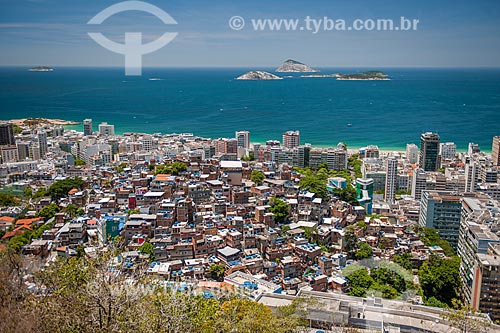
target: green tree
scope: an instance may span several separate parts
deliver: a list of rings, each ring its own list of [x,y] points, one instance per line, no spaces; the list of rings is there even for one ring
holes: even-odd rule
[[[145,241],[139,248],[139,251],[144,254],[149,254],[149,260],[151,261],[155,261],[155,256],[154,249],[153,245],[149,242]]]
[[[20,126],[16,125],[13,125],[14,134],[21,134],[23,130]]]
[[[325,199],[329,197],[329,194],[326,185],[326,180],[324,180],[313,174],[309,174],[311,175],[307,175],[300,180],[299,185],[302,190],[307,190],[316,194],[316,196]]]
[[[358,249],[355,254],[356,259],[360,260],[362,259],[371,258],[372,256],[373,251],[372,247],[365,242],[361,242],[358,246]]]
[[[373,279],[381,285],[388,285],[394,288],[398,293],[403,293],[407,288],[405,279],[400,275],[396,272],[384,267],[378,267],[380,268],[375,268],[371,270],[370,275]]]
[[[462,333],[472,332],[487,332],[489,327],[491,326],[490,322],[485,317],[481,316],[479,311],[472,309],[470,305],[464,305],[460,302],[454,299],[453,304],[453,308],[449,310],[444,312],[441,316],[442,318],[451,322],[453,327],[459,328]]]
[[[138,214],[140,213],[140,209],[131,209],[127,211],[127,213],[129,216],[134,214]]]
[[[412,256],[408,253],[404,253],[400,255],[396,255],[392,258],[393,262],[398,264],[402,267],[408,270],[412,270],[412,264],[410,260]]]
[[[281,236],[285,236],[288,231],[290,230],[290,226],[286,225],[282,225],[284,226],[281,226]]]
[[[345,252],[346,250],[348,257],[353,258],[355,257],[355,253],[357,249],[359,240],[355,233],[354,227],[353,226],[349,226],[345,228],[344,227],[343,248]]]
[[[458,291],[460,287],[460,276],[459,272],[460,264],[460,258],[456,257],[449,259],[443,259],[433,255],[429,259],[428,261],[424,262],[418,272],[420,283],[424,296],[427,298],[435,297],[436,299],[449,305],[452,305],[452,300],[458,297]]]
[[[98,252],[95,257],[84,256],[59,259],[33,275],[35,285],[44,287],[43,297],[28,291],[23,279],[27,272],[24,267],[34,268],[33,261],[28,263],[26,258],[14,255],[7,258],[0,252],[0,314],[2,318],[0,322],[0,332],[79,332],[83,333],[98,332],[152,332],[163,333],[186,332],[202,333],[207,332],[232,333],[287,333],[296,332],[299,326],[307,325],[301,317],[312,304],[302,304],[300,297],[287,306],[277,308],[275,314],[268,306],[237,296],[225,296],[220,298],[206,297],[197,293],[180,291],[175,287],[171,289],[167,288],[144,275],[139,275],[140,269],[133,275],[117,274],[115,264],[118,249],[110,247],[107,252]]]
[[[444,253],[448,256],[452,256],[456,253],[451,246],[448,241],[442,239],[439,235],[436,229],[417,226],[414,226],[414,230],[418,235],[420,240],[427,246],[439,246],[443,249]]]
[[[6,193],[0,192],[0,206],[18,206],[19,204],[19,198],[18,198],[11,193]]]
[[[356,178],[362,178],[361,166],[362,164],[361,160],[359,158],[359,154],[352,154],[348,159],[348,168],[354,172]]]
[[[25,198],[31,198],[33,194],[31,187],[27,187],[24,191],[23,194]]]
[[[258,185],[261,185],[265,178],[265,176],[263,172],[258,170],[252,170],[250,178],[251,181]]]
[[[356,190],[352,185],[348,184],[345,188],[341,189],[337,188],[338,189],[334,189],[333,194],[341,199],[341,200],[346,202],[352,205],[358,205],[359,203],[357,199],[357,194]]]
[[[69,178],[59,181],[57,181],[51,185],[47,191],[47,195],[49,195],[55,200],[62,198],[67,196],[70,190],[75,188],[80,190],[83,189],[84,183],[85,183],[82,179],[78,177]]]
[[[361,268],[346,276],[349,282],[349,286],[352,288],[356,288],[357,287],[362,288],[366,290],[370,288],[375,281],[374,280],[369,274],[367,269],[365,268]]]
[[[289,215],[289,204],[284,201],[278,198],[274,197],[272,198],[271,199],[271,205],[270,210],[274,215],[274,221],[277,223],[281,223],[285,222]]]
[[[36,213],[35,217],[42,217],[46,220],[47,220],[55,216],[55,214],[59,212],[61,210],[60,209],[57,204],[53,202]]]
[[[445,303],[440,301],[434,297],[431,297],[426,300],[425,300],[424,304],[427,306],[438,307],[443,308],[447,308],[449,307],[448,304]]]
[[[304,233],[305,238],[311,243],[315,243],[314,238],[313,236],[318,233],[318,228],[316,227],[303,227]]]
[[[352,296],[361,297],[366,297],[367,295],[367,291],[365,288],[359,287],[351,287],[348,293],[348,295]]]
[[[48,195],[48,193],[46,189],[40,188],[38,188],[33,197],[33,199],[38,199]]]
[[[243,161],[254,161],[255,159],[255,155],[253,151],[250,151],[248,155],[249,156],[242,156],[241,159]]]
[[[224,276],[226,269],[226,265],[224,264],[214,264],[210,266],[210,274],[212,278],[218,281],[222,281],[224,280]]]
[[[328,164],[327,162],[323,162],[318,165],[318,169],[324,169],[328,170]]]
[[[155,169],[155,175],[160,174],[164,174],[179,175],[183,172],[187,171],[187,167],[186,163],[176,161],[178,162],[169,163],[162,165],[157,165]]]
[[[75,166],[82,166],[86,165],[86,162],[83,160],[79,159],[75,159]]]

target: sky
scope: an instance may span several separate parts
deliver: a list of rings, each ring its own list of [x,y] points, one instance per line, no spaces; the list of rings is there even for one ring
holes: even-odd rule
[[[177,25],[166,25],[151,14],[135,11],[123,12],[110,17],[100,25],[87,25],[88,21],[105,8],[120,1],[100,0],[0,0],[0,66],[65,66],[120,67],[124,61],[124,56],[109,51],[100,46],[88,36],[87,32],[100,32],[110,39],[123,44],[125,32],[142,32],[145,43],[156,39],[165,32],[178,32],[177,37],[162,49],[142,57],[144,67],[277,67],[284,59],[292,58],[316,67],[500,67],[500,1],[496,0],[317,0],[244,0],[152,0],[147,2],[161,8],[177,21]],[[337,20],[343,19],[349,24],[356,19],[394,19],[398,24],[401,16],[419,20],[417,31],[319,31],[315,33],[306,30],[292,31],[253,31],[251,19],[298,19],[301,24],[306,16],[318,20],[325,17]],[[238,31],[230,29],[228,22],[232,16],[241,16],[246,22],[245,27]]]

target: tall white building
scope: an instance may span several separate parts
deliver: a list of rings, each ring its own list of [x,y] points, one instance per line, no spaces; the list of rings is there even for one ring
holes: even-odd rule
[[[238,147],[244,148],[246,149],[250,148],[250,132],[248,131],[239,131],[235,132],[235,137],[237,141]]]
[[[114,125],[111,125],[106,122],[102,122],[104,123],[99,124],[99,134],[105,136],[115,136]]]
[[[144,151],[148,151],[148,152],[152,150],[153,148],[153,138],[150,136],[144,136],[142,139],[143,149]]]
[[[406,149],[406,157],[409,163],[414,164],[418,162],[419,153],[419,149],[417,145],[415,144],[407,144]]]
[[[480,148],[478,144],[474,143],[469,143],[468,146],[468,150],[467,154],[470,156],[472,156],[476,153],[478,153],[480,152]]]
[[[398,174],[397,170],[398,163],[397,158],[391,157],[386,160],[386,170],[385,193],[385,201],[390,203],[394,203],[397,186]]]
[[[456,144],[452,142],[447,142],[445,143],[441,143],[440,147],[440,151],[441,157],[443,160],[446,159],[454,159],[456,156]]]
[[[284,147],[291,149],[299,146],[300,144],[300,131],[296,130],[298,131],[288,131],[282,134],[282,142]]]
[[[92,135],[93,133],[93,126],[92,119],[85,119],[83,122],[84,134],[85,136]]]
[[[18,157],[18,151],[17,146],[13,145],[11,146],[4,146],[0,147],[0,157],[1,163],[4,163],[17,162],[19,158]]]
[[[44,131],[39,131],[38,134],[38,143],[40,150],[40,158],[45,160],[48,149],[47,138],[47,133]]]
[[[496,136],[493,138],[492,149],[492,158],[494,165],[499,166],[500,166],[500,136]]]

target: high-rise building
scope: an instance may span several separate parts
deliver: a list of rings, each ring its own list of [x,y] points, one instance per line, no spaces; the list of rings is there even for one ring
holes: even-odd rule
[[[479,310],[483,313],[488,313],[492,320],[500,320],[500,297],[498,292],[500,285],[500,244],[489,244],[488,253],[486,254],[480,253],[476,254],[476,264],[474,270],[473,279],[471,308],[474,309]]]
[[[29,156],[29,152],[30,144],[27,142],[18,142],[17,145],[18,155],[19,161],[23,161],[27,159]]]
[[[384,195],[385,201],[390,203],[394,203],[397,186],[398,174],[398,160],[394,157],[389,157],[386,162],[386,171],[385,192],[385,197]]]
[[[447,142],[445,143],[441,143],[440,146],[440,152],[441,158],[442,160],[449,159],[454,159],[456,156],[456,144],[452,142]]]
[[[372,214],[372,208],[374,188],[374,180],[369,178],[356,178],[356,184],[357,200],[361,206],[365,207],[366,214]]]
[[[474,157],[472,156],[466,156],[465,159],[465,192],[474,192],[479,182],[479,170],[478,165]]]
[[[413,144],[407,144],[406,149],[406,159],[407,159],[409,163],[413,164],[418,163],[419,154],[419,150],[417,145]]]
[[[41,159],[40,152],[40,148],[39,146],[35,144],[36,145],[31,145],[29,149],[29,158],[36,161]]]
[[[282,142],[284,147],[287,148],[291,149],[299,146],[300,144],[300,131],[296,130],[298,131],[288,131],[282,134]]]
[[[40,157],[41,159],[45,159],[48,151],[47,137],[47,133],[45,131],[41,130],[42,131],[38,131],[38,143],[40,150]]]
[[[85,136],[92,135],[93,133],[93,126],[92,119],[85,119],[83,122],[84,134]]]
[[[150,136],[144,136],[142,139],[143,149],[144,151],[148,151],[148,152],[152,150],[153,148],[153,138]]]
[[[439,151],[440,147],[440,138],[438,134],[430,132],[421,134],[420,151],[420,157],[419,161],[420,167],[426,171],[436,171],[439,169],[440,165]]]
[[[236,137],[238,147],[241,147],[246,149],[250,148],[250,132],[248,131],[239,131],[235,132],[235,139]]]
[[[5,145],[0,147],[0,163],[4,163],[17,162],[18,160],[18,151],[16,145],[6,146]]]
[[[99,133],[100,135],[109,136],[115,136],[114,125],[111,125],[106,122],[102,122],[104,123],[99,124]]]
[[[496,136],[493,138],[492,149],[492,157],[494,165],[499,166],[500,166],[500,136]]]
[[[348,153],[343,144],[341,143],[337,144],[337,149],[332,150],[328,150],[322,153],[322,163],[326,162],[328,166],[328,169],[338,171],[347,169],[348,163]]]
[[[475,197],[464,197],[462,201],[462,209],[458,248],[457,255],[461,258],[460,271],[460,276],[462,281],[461,294],[466,304],[475,304],[475,309],[479,309],[482,312],[488,312],[483,303],[479,300],[477,292],[481,283],[478,279],[480,278],[477,270],[478,264],[478,254],[487,254],[490,245],[494,245],[500,243],[500,239],[489,226],[496,226],[500,220],[500,216],[496,216],[499,208],[498,203],[490,198],[486,195],[478,195]],[[479,293],[484,296],[484,290]],[[497,310],[500,310],[500,305]]]
[[[473,155],[480,152],[480,148],[478,144],[474,143],[469,143],[468,146],[468,150],[467,154],[470,156],[474,156]]]
[[[375,145],[370,145],[366,147],[364,147],[359,149],[359,157],[360,159],[367,158],[379,158],[380,154],[379,149],[379,147]]]
[[[297,148],[298,152],[298,158],[297,165],[302,168],[305,167],[309,166],[309,157],[311,149],[311,147],[310,145],[306,145],[304,146],[300,146]]]
[[[215,149],[215,153],[216,155],[223,154],[237,154],[238,150],[238,143],[236,139],[232,139],[222,138],[220,139],[214,140]]]
[[[423,227],[433,228],[437,230],[441,238],[448,241],[453,248],[456,249],[458,242],[462,208],[461,197],[456,193],[448,191],[431,191],[425,190],[422,191],[420,212],[419,221],[419,225]]]
[[[0,125],[0,146],[11,146],[16,144],[15,139],[14,133],[13,124],[8,122],[1,122]]]

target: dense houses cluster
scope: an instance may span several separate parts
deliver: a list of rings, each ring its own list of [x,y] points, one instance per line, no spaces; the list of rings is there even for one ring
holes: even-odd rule
[[[61,211],[48,221],[35,217],[36,213],[54,201],[43,196],[21,206],[3,207],[0,211],[0,230],[6,230],[2,240],[8,240],[40,224],[51,223],[41,236],[22,247],[23,254],[49,258],[55,255],[75,255],[83,243],[89,254],[119,235],[125,244],[124,269],[133,269],[135,263],[155,257],[146,273],[167,279],[184,281],[209,279],[212,265],[224,265],[224,282],[243,287],[256,299],[265,292],[294,294],[302,290],[343,293],[350,287],[341,270],[355,260],[347,257],[346,227],[352,228],[358,241],[366,242],[373,250],[373,260],[390,260],[397,254],[407,253],[415,268],[432,255],[447,256],[440,246],[426,246],[413,226],[435,228],[442,238],[448,241],[461,258],[462,297],[474,307],[500,320],[499,289],[500,265],[500,176],[500,137],[494,137],[492,154],[481,152],[478,146],[470,143],[467,152],[457,153],[454,143],[441,143],[436,133],[422,133],[420,145],[408,144],[406,152],[384,152],[372,145],[350,152],[342,142],[335,148],[316,148],[301,143],[299,131],[284,132],[281,141],[270,140],[262,144],[251,144],[249,131],[235,132],[235,138],[206,139],[189,134],[150,135],[133,133],[115,135],[113,125],[102,123],[94,133],[91,119],[86,119],[83,133],[50,126],[26,127],[15,136],[10,123],[0,123],[1,158],[0,181],[4,189],[22,194],[28,187],[34,193],[64,179],[79,177],[85,181],[85,187],[72,189],[56,202]],[[327,180],[328,198],[299,187],[302,176],[296,169],[325,167],[334,171],[348,170],[350,177],[332,176]],[[283,224],[277,217],[274,198],[280,198],[288,206],[288,215]],[[356,190],[356,203],[343,201],[334,193],[351,186]],[[355,171],[347,160],[354,154],[362,166]],[[64,208],[71,205],[82,209],[78,214],[70,214]],[[152,252],[147,254],[140,250],[146,242],[152,245]],[[252,178],[253,171],[260,171],[264,177],[258,181]]]

